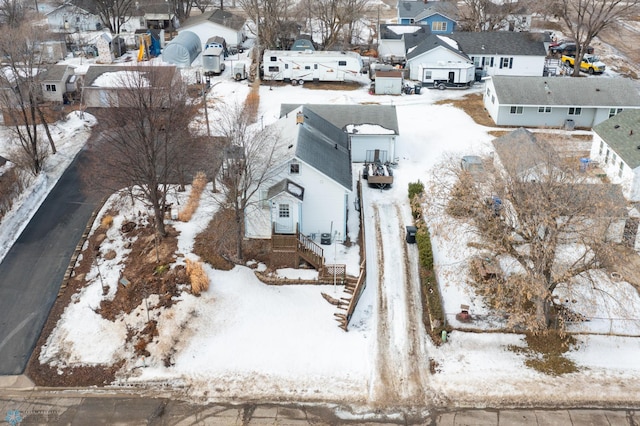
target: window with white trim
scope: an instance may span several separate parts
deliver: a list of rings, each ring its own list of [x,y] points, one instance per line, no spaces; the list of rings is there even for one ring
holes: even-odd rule
[[[599,152],[599,156],[602,156],[604,145],[603,141],[600,141]]]
[[[46,84],[45,86],[45,90],[48,92],[56,92],[57,90],[56,85],[54,84]]]
[[[622,108],[611,108],[609,112],[609,118],[610,118],[616,115],[622,111]]]
[[[539,106],[538,108],[538,112],[541,113],[551,113],[551,107],[549,106]]]
[[[581,115],[581,107],[570,107],[568,113],[570,115]]]
[[[293,161],[290,163],[289,170],[289,174],[296,174],[296,175],[300,173],[300,165],[297,161]]]
[[[619,167],[618,177],[622,177],[624,169],[624,164],[621,160]]]
[[[431,30],[433,31],[437,31],[442,32],[447,31],[447,22],[445,21],[435,21],[431,23]]]
[[[523,112],[523,107],[521,106],[511,106],[510,109],[510,114],[522,114]]]
[[[290,217],[290,213],[289,204],[279,204],[279,214],[278,212],[279,218],[288,218]]]

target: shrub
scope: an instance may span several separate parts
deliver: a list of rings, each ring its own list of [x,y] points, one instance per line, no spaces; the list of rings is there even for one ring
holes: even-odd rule
[[[198,172],[194,178],[190,195],[187,203],[183,209],[179,212],[178,219],[181,221],[186,222],[190,220],[197,209],[199,205],[200,198],[206,186],[207,182],[206,176],[204,172]]]
[[[191,285],[192,293],[198,295],[202,292],[208,290],[209,286],[209,278],[205,271],[203,267],[202,262],[196,261],[192,261],[186,258],[186,271]]]
[[[416,196],[423,194],[424,190],[424,185],[419,179],[417,182],[413,182],[409,183],[408,188],[408,196],[409,200],[413,200]]]
[[[113,216],[109,215],[105,215],[101,220],[100,224],[101,228],[106,230],[110,228],[112,226],[113,222]]]
[[[442,306],[439,288],[435,276],[433,269],[434,265],[433,254],[429,231],[422,217],[422,196],[424,192],[424,185],[419,181],[409,184],[408,193],[410,200],[411,211],[417,228],[416,239],[419,255],[421,289],[421,293],[425,316],[423,320],[429,331],[433,341],[437,344],[441,342],[441,333],[445,326],[445,318]]]

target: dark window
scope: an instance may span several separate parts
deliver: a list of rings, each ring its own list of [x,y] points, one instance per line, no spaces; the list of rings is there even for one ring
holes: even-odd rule
[[[271,72],[279,72],[279,67],[277,66],[269,66],[268,71]]]
[[[289,206],[288,204],[279,204],[279,217],[282,218],[286,218],[290,217],[290,213]]]
[[[346,66],[347,64],[347,62],[346,61],[342,61],[342,60],[338,62],[338,66]]]
[[[570,107],[569,110],[568,114],[571,115],[581,115],[581,107]]]
[[[291,163],[290,166],[290,174],[299,174],[300,172],[300,164],[298,163]]]
[[[273,56],[271,58],[270,56],[270,61],[274,62],[277,61],[277,57]]]
[[[312,68],[308,65],[306,65],[305,68],[307,70],[311,69]]]

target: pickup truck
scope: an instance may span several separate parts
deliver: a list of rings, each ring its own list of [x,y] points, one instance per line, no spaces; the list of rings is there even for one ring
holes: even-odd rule
[[[584,55],[580,67],[581,71],[589,72],[587,73],[591,74],[598,73],[603,73],[606,67],[604,63],[600,61],[598,57],[593,55]],[[575,58],[571,56],[563,55],[561,60],[565,64],[570,67],[574,67]]]

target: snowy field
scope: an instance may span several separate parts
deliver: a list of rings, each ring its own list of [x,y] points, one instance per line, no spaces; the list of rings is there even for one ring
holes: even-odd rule
[[[94,280],[71,302],[41,353],[41,361],[61,366],[109,364],[125,358],[126,362],[119,384],[168,383],[203,401],[243,401],[250,400],[331,403],[364,409],[376,398],[374,387],[380,370],[391,366],[378,364],[377,347],[378,314],[376,277],[369,273],[367,286],[346,334],[332,317],[336,309],[319,294],[341,294],[332,286],[269,286],[262,284],[248,267],[238,266],[229,272],[206,268],[211,280],[210,289],[199,298],[184,293],[171,310],[156,309],[157,301],[151,297],[130,314],[111,323],[93,311],[103,296],[97,269],[86,277]],[[552,378],[525,367],[523,356],[507,349],[510,345],[525,346],[520,334],[452,332],[447,343],[437,348],[423,335],[420,342],[411,342],[402,328],[390,326],[399,371],[406,367],[401,354],[411,352],[414,344],[422,349],[422,371],[429,371],[428,359],[437,363],[437,372],[425,378],[425,403],[481,406],[547,404],[551,405],[635,403],[640,392],[640,338],[605,335],[578,335],[579,347],[566,355],[578,365],[580,372]],[[367,104],[396,105],[400,131],[397,146],[398,165],[394,171],[394,187],[384,191],[370,191],[369,199],[381,206],[397,205],[402,221],[410,217],[406,185],[419,179],[428,182],[444,156],[488,153],[492,136],[457,107],[433,104],[440,99],[458,98],[483,90],[481,85],[468,91],[422,91],[421,95],[369,96],[367,79],[363,78],[361,88],[351,91],[324,91],[303,87],[260,87],[259,125],[269,125],[277,120],[281,103]],[[486,314],[486,309],[466,284],[466,260],[471,254],[463,228],[438,227],[433,233],[436,267],[447,314],[452,317],[463,303],[471,305],[473,313]],[[174,223],[180,233],[178,251],[189,259],[195,236],[205,225],[217,206],[211,197],[203,197],[195,217],[189,223]],[[128,327],[141,327],[149,315],[158,320],[159,336],[148,347],[151,357],[133,358],[131,348],[123,344]],[[232,82],[228,67],[223,75],[214,79],[209,98],[212,107],[221,100],[242,102],[248,91],[246,82]],[[108,298],[115,290],[125,250],[117,234],[119,216],[108,239],[119,256],[101,267],[102,278],[110,287]],[[72,158],[87,137],[81,130],[90,124],[72,119],[59,127],[67,142],[60,142],[61,151]],[[357,268],[359,258],[340,245],[326,249],[341,263]],[[28,214],[21,211],[0,226],[1,234],[28,220]],[[385,264],[403,264],[402,251],[385,251]],[[401,292],[388,292],[389,302],[401,313],[403,301]],[[171,346],[175,349],[171,366],[166,368],[161,358]],[[114,198],[109,202],[134,212],[140,208]],[[429,209],[429,224],[439,223],[438,210]],[[280,271],[283,276],[296,277],[295,270]],[[385,238],[402,233],[393,228]],[[637,293],[630,293],[631,303],[637,303]],[[405,277],[398,273],[398,286]],[[397,405],[408,405],[408,401],[397,401]],[[393,270],[384,273],[394,278]],[[479,328],[490,328],[485,322]],[[629,327],[637,327],[637,319]],[[367,226],[373,223],[368,215]]]

